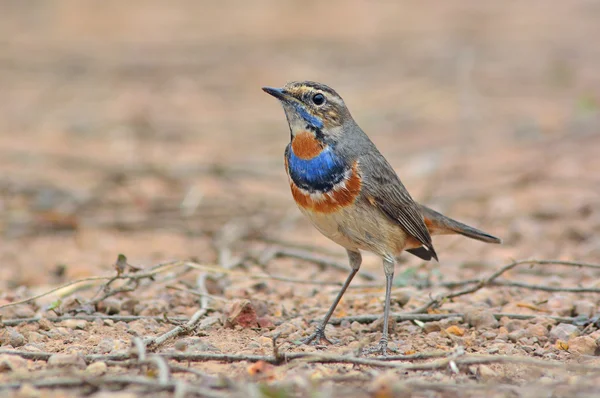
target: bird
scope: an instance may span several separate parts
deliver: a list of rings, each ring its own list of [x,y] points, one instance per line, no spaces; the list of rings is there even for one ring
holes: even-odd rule
[[[396,258],[405,251],[426,261],[439,259],[432,242],[432,235],[457,234],[488,243],[501,243],[501,239],[448,217],[414,200],[390,164],[352,117],[342,97],[327,85],[311,81],[292,81],[280,88],[262,87],[263,91],[278,99],[283,108],[289,126],[290,140],[284,152],[284,162],[292,195],[299,209],[322,234],[346,250],[351,271],[322,321],[302,343],[309,344],[333,344],[325,335],[325,328],[345,292],[360,268],[362,261],[361,251],[371,252],[381,257],[386,281],[382,334],[379,343],[365,352],[387,355],[389,337],[388,328],[391,294]]]

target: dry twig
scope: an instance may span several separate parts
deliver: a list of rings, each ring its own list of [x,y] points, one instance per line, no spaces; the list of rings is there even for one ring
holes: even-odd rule
[[[600,265],[556,260],[518,260],[506,265],[495,272],[488,277],[480,280],[473,286],[464,289],[456,292],[444,294],[432,299],[428,303],[410,312],[413,313],[423,313],[432,308],[438,307],[439,305],[448,300],[458,297],[476,292],[484,287],[492,285],[495,280],[503,274],[512,269],[520,265],[528,264],[535,265],[561,265],[582,267],[595,268],[600,269]]]

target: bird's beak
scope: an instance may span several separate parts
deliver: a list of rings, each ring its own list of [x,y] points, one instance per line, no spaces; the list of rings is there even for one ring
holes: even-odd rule
[[[262,87],[262,90],[267,93],[278,99],[282,101],[285,101],[289,99],[288,95],[284,90],[280,88],[266,87]]]

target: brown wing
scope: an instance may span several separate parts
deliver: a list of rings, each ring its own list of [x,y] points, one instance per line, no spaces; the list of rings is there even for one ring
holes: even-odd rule
[[[431,237],[418,206],[411,197],[391,166],[379,152],[376,151],[361,155],[360,166],[363,182],[363,192],[369,200],[373,203],[388,217],[399,224],[405,232],[422,244],[425,250],[429,252],[431,257],[438,259],[432,243]],[[421,258],[427,257],[423,253],[419,253]]]

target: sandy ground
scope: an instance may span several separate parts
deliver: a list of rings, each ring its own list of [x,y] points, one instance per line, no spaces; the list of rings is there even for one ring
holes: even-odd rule
[[[416,200],[505,239],[500,247],[456,237],[435,238],[440,263],[426,263],[406,254],[397,266],[392,311],[399,314],[419,308],[435,297],[474,285],[449,287],[449,283],[487,277],[515,259],[558,260],[600,265],[600,53],[595,41],[600,35],[600,3],[596,1],[498,3],[454,0],[441,3],[340,1],[324,2],[164,2],[70,1],[47,2],[4,1],[0,6],[0,261],[0,313],[5,324],[0,331],[0,392],[10,396],[103,396],[107,394],[169,396],[409,396],[428,397],[487,396],[596,396],[598,392],[598,268],[557,265],[520,265],[501,275],[495,284],[444,302],[426,311],[442,320],[400,320],[393,325],[391,346],[407,357],[390,370],[378,364],[325,363],[314,356],[274,365],[236,357],[230,362],[206,359],[219,354],[273,356],[273,337],[278,335],[279,353],[353,356],[380,337],[384,279],[379,258],[365,254],[363,277],[359,277],[336,311],[335,318],[373,315],[371,320],[348,318],[327,330],[334,346],[310,347],[294,344],[311,331],[327,310],[348,271],[313,261],[315,256],[346,264],[344,251],[316,232],[293,205],[283,167],[283,151],[289,134],[281,107],[259,89],[264,85],[279,86],[290,80],[316,80],[332,86],[343,96],[354,117],[390,161]],[[1,307],[83,278],[114,276],[117,254],[126,254],[128,263],[143,270],[178,259],[194,262],[158,268],[152,279],[138,277],[136,287],[118,279],[106,289],[100,286],[108,280],[88,280],[23,304]],[[131,341],[157,338],[205,307],[205,312],[193,329],[148,348],[146,354],[207,354],[203,360],[166,361],[167,375],[156,362],[140,361]],[[437,358],[419,359],[413,355],[437,353]],[[110,290],[121,285],[134,290],[120,293]],[[116,377],[138,378],[137,384]]]

